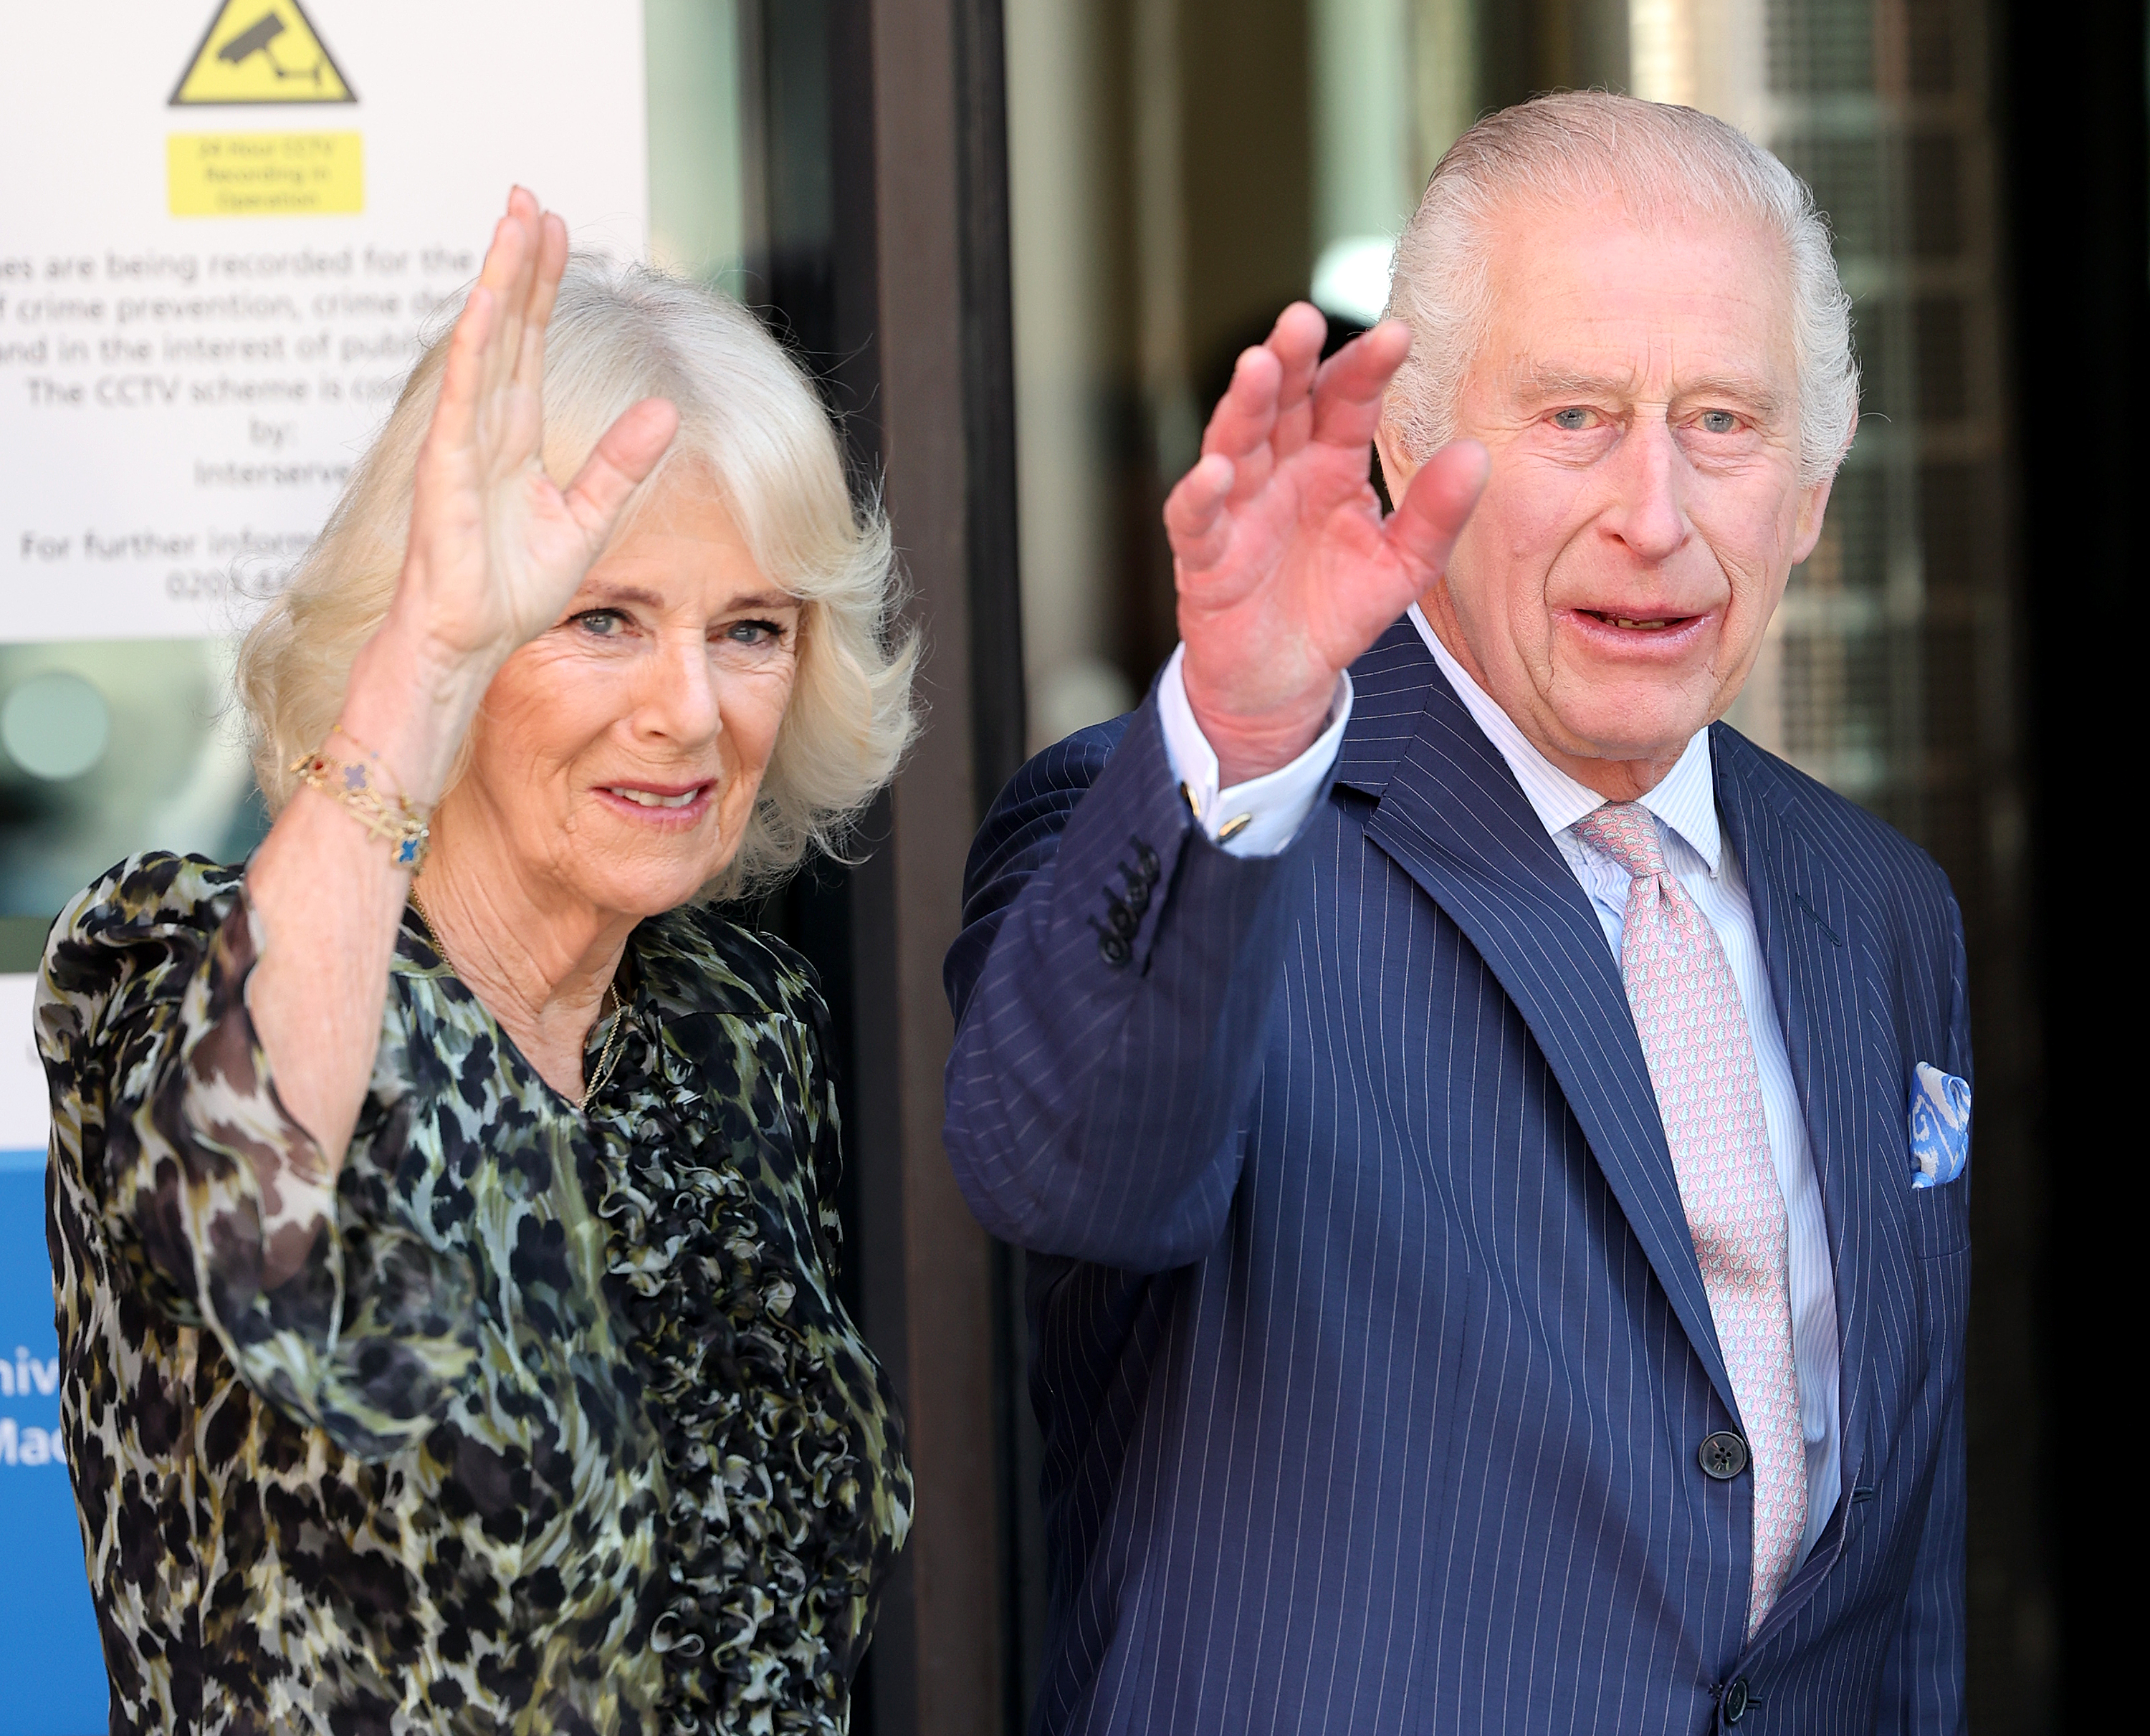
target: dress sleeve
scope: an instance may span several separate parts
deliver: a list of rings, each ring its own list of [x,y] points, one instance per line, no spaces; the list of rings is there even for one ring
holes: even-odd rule
[[[311,1137],[283,1109],[250,1014],[245,991],[265,938],[239,870],[160,853],[129,859],[80,894],[61,917],[48,943],[37,999],[37,1038],[51,1089],[56,1185],[74,1193],[112,1253],[107,1281],[136,1283],[167,1316],[214,1333],[245,1385],[281,1411],[361,1457],[383,1458],[426,1432],[454,1391],[476,1371],[479,1320],[476,1276],[468,1262],[433,1248],[407,1222],[348,1220]],[[407,1118],[381,1101],[378,1075],[353,1148],[371,1137],[376,1168],[407,1131]]]

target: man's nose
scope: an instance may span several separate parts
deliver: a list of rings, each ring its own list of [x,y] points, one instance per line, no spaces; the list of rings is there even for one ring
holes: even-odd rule
[[[705,642],[698,633],[666,637],[655,656],[644,659],[637,687],[635,727],[638,733],[661,737],[683,747],[699,747],[714,737],[722,727],[717,679]]]
[[[1661,417],[1638,418],[1625,433],[1612,457],[1617,503],[1608,519],[1608,528],[1629,546],[1638,560],[1653,566],[1672,556],[1690,534],[1683,501],[1684,460],[1666,421]]]

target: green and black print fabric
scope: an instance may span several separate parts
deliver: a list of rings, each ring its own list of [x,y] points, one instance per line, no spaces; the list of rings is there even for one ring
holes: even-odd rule
[[[63,1368],[63,1419],[112,1690],[114,1733],[635,1733],[841,1731],[880,1587],[908,1527],[911,1492],[892,1393],[832,1291],[839,1145],[821,1001],[805,966],[782,947],[695,908],[644,922],[631,938],[623,980],[628,1022],[617,1070],[582,1115],[544,1083],[406,915],[370,1091],[345,1165],[324,1187],[310,1140],[281,1110],[244,998],[266,938],[236,868],[156,853],[123,863],[73,901],[48,947],[36,1024],[54,1108],[48,1220]]]

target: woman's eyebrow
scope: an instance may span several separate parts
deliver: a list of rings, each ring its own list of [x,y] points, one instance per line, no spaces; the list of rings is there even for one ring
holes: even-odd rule
[[[591,587],[584,594],[590,607],[601,607],[608,605],[632,604],[651,609],[662,609],[664,599],[655,592],[629,585],[600,584]]]

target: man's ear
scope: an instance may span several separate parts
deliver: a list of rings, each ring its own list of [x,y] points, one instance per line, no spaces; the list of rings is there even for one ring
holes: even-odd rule
[[[1791,563],[1794,567],[1808,560],[1817,545],[1823,528],[1826,505],[1833,488],[1833,476],[1800,489]]]
[[[1403,455],[1403,444],[1393,425],[1385,416],[1376,427],[1375,444],[1383,479],[1390,503],[1401,502],[1420,465]]]
[[[1818,543],[1835,472],[1833,469],[1830,476],[1819,483],[1804,486],[1800,491],[1792,566],[1797,566],[1809,558]],[[1855,407],[1850,428],[1847,432],[1837,460],[1840,467],[1855,436],[1859,416]]]

